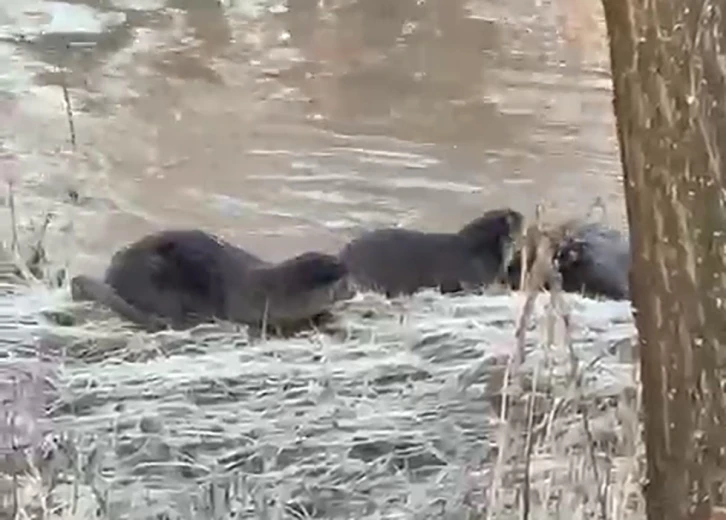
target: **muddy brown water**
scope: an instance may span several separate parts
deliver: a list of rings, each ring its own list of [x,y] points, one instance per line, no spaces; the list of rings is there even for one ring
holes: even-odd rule
[[[380,225],[406,225],[435,230],[455,229],[487,208],[508,205],[532,216],[535,203],[545,202],[555,215],[583,216],[597,195],[606,202],[609,220],[619,226],[624,213],[602,18],[598,1],[486,0],[244,1],[188,0],[12,1],[0,7],[0,160],[4,176],[14,180],[21,238],[30,237],[47,210],[55,214],[45,239],[51,262],[72,272],[100,273],[114,249],[148,231],[168,227],[202,227],[275,260],[310,249],[333,251],[362,229]],[[99,473],[109,490],[105,513],[110,517],[155,518],[167,509],[185,517],[209,518],[190,506],[203,481],[234,476],[251,498],[238,511],[238,518],[283,518],[285,504],[301,502],[312,516],[374,518],[444,510],[454,518],[462,506],[462,467],[490,456],[491,414],[480,387],[472,393],[452,382],[493,348],[510,342],[516,302],[508,296],[446,299],[430,295],[392,306],[411,322],[389,316],[390,304],[379,303],[380,319],[351,313],[349,334],[312,342],[307,339],[249,345],[241,332],[203,331],[170,341],[182,350],[150,360],[67,361],[62,370],[66,390],[55,412],[55,430],[76,435],[87,453],[95,441],[105,450]],[[5,294],[8,326],[7,352],[49,335],[67,345],[110,343],[156,344],[164,341],[128,332],[112,321],[56,330],[36,316],[39,310],[66,304],[64,289]],[[583,302],[583,319],[601,333],[629,320],[627,304]],[[62,92],[63,83],[69,87],[77,145],[72,150]],[[629,325],[620,325],[603,342],[632,333]],[[144,413],[160,424],[150,429],[138,423]],[[9,216],[2,224],[5,240],[10,236]]]

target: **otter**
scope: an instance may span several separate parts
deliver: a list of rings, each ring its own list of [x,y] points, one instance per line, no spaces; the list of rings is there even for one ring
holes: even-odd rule
[[[424,288],[434,288],[443,293],[450,293],[475,290],[498,281],[506,282],[507,267],[515,249],[515,243],[521,234],[524,220],[522,214],[509,208],[488,211],[455,233],[435,233],[399,228],[384,228],[367,232],[349,242],[339,253],[339,257],[348,270],[351,282],[360,289],[381,292],[390,298],[399,295],[410,295]]]
[[[71,282],[71,294],[74,301],[92,300],[107,306],[124,318],[150,331],[156,331],[165,328],[184,329],[217,319],[245,324],[254,329],[266,324],[272,329],[294,331],[307,323],[326,318],[334,303],[352,294],[347,285],[347,269],[335,256],[316,252],[307,252],[278,263],[270,263],[215,236],[199,230],[167,230],[148,235],[115,252],[102,280],[83,275],[75,276]]]
[[[624,300],[629,298],[630,247],[628,238],[618,231],[598,223],[584,223],[576,221],[568,221],[547,234],[554,242],[553,261],[562,278],[562,289],[567,292],[578,292],[593,298],[601,297],[614,300]],[[521,251],[517,251],[508,270],[509,285],[512,289],[519,290],[522,262]],[[528,265],[532,265],[534,258],[529,258]]]

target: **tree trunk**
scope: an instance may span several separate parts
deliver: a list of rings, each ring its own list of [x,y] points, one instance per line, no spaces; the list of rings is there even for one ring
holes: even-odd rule
[[[726,270],[725,266],[726,222],[724,215],[724,160],[721,153],[726,151],[726,111],[723,58],[719,56],[724,34],[720,2],[705,0],[682,2],[671,0],[603,0],[610,44],[616,120],[624,177],[632,256],[630,284],[639,338],[647,462],[646,502],[649,520],[708,519],[714,506],[724,504],[726,488],[726,416],[721,384],[726,350]]]

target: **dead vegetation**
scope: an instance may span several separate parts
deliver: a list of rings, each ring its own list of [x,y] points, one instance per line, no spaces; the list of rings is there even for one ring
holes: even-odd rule
[[[575,346],[570,297],[559,291],[557,275],[548,261],[550,244],[540,215],[536,224],[528,229],[529,243],[537,243],[537,261],[525,276],[526,291],[513,295],[523,309],[514,324],[508,357],[494,354],[485,358],[486,398],[492,405],[492,455],[466,470],[466,486],[458,488],[459,496],[450,497],[446,509],[449,514],[467,513],[469,518],[582,518],[623,519],[644,518],[644,506],[640,488],[643,452],[639,419],[640,402],[635,365],[619,362],[609,352],[589,353]],[[63,435],[47,435],[23,449],[13,445],[13,471],[5,471],[1,507],[15,518],[113,518],[109,503],[113,477],[102,476],[101,467],[105,451],[123,441],[114,437],[80,441],[73,431]],[[88,315],[84,326],[77,307],[70,326],[50,327],[36,347],[37,351],[62,353],[66,362],[101,363],[108,359],[135,364],[171,356],[202,356],[210,344],[204,342],[210,333],[244,347],[254,357],[273,343],[250,345],[242,329],[219,324],[183,333],[139,334],[109,320],[94,324],[98,316]],[[239,470],[221,472],[207,468],[188,511],[205,511],[215,517],[248,518],[266,502],[253,485],[239,483],[247,477]],[[372,307],[361,311],[355,326],[372,334],[366,339],[371,345],[389,343],[378,320],[387,312],[400,328],[417,328],[405,320],[402,302],[384,303],[376,300]],[[290,518],[321,516],[321,507],[288,500],[280,506]],[[330,352],[323,339],[314,334],[299,340],[300,348]],[[364,340],[351,329],[341,343],[345,349]],[[552,289],[548,293],[541,290],[546,280]],[[40,281],[27,266],[30,280]],[[61,404],[48,407],[52,416]],[[451,325],[452,334],[461,329]],[[602,384],[607,377],[615,382]],[[370,322],[363,328],[360,320]],[[5,424],[15,424],[6,417]]]
[[[559,276],[551,262],[553,232],[544,228],[538,208],[537,222],[528,229],[526,244],[535,244],[537,251],[531,269],[523,274],[524,300],[516,331],[516,348],[508,359],[501,378],[501,389],[498,393],[500,405],[497,460],[492,472],[486,506],[480,515],[486,518],[591,518],[610,519],[645,518],[645,511],[640,485],[644,462],[639,419],[640,399],[636,366],[620,367],[630,371],[630,383],[616,391],[601,393],[593,390],[592,379],[596,378],[602,355],[583,364],[573,347],[571,315],[565,295],[561,292]],[[526,332],[535,314],[535,304],[538,298],[548,298],[540,318],[537,346],[526,359]],[[527,265],[526,246],[522,265]],[[547,293],[541,292],[546,283],[550,289]]]

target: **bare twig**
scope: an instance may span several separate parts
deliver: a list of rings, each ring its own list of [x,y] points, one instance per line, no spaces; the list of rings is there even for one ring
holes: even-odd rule
[[[525,232],[525,238],[521,253],[520,285],[518,286],[521,288],[525,288],[527,279],[529,260],[529,246],[527,238],[529,231]]]
[[[522,273],[521,280],[525,282],[521,286],[526,292],[526,299],[519,318],[515,336],[517,348],[509,357],[502,384],[502,398],[500,412],[499,448],[490,495],[488,514],[489,519],[496,513],[499,489],[499,481],[503,472],[504,461],[507,450],[509,432],[508,423],[508,398],[511,375],[518,375],[519,367],[524,360],[527,326],[534,310],[534,304],[544,279],[542,264],[546,264],[551,255],[548,251],[537,247],[534,262],[530,270],[526,254],[522,262]],[[533,402],[535,392],[533,390],[528,399],[528,424],[525,460],[525,471],[526,475],[522,496],[522,506],[523,518],[527,518],[530,512],[529,491],[529,468],[531,456],[532,442]],[[542,211],[541,204],[536,211],[537,223],[526,230],[525,244],[538,244],[541,233],[540,228]]]
[[[551,276],[552,270],[552,250],[551,241],[543,231],[540,216],[540,212],[538,209],[538,220],[535,226],[531,226],[527,231],[527,244],[534,244],[535,250],[534,261],[531,268],[527,268],[527,264],[523,264],[523,269],[528,273],[523,278],[527,284],[523,286],[527,295],[515,334],[517,345],[517,352],[520,362],[524,360],[525,354],[526,332],[529,319],[533,312],[535,301],[540,291]]]
[[[65,68],[61,65],[58,69],[63,97],[69,129],[70,142],[71,142],[74,152],[77,146],[76,135],[74,121],[74,116],[69,94],[66,77]]]

